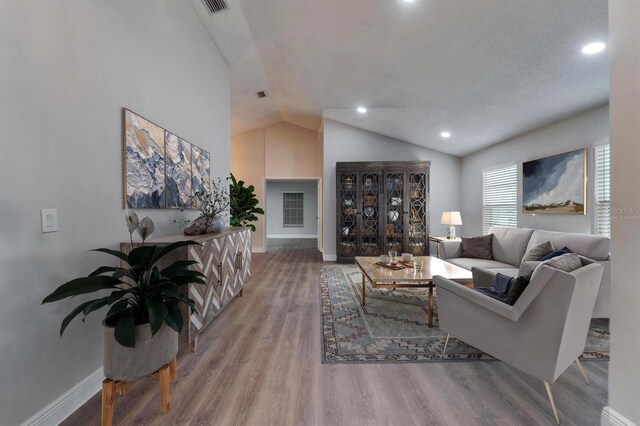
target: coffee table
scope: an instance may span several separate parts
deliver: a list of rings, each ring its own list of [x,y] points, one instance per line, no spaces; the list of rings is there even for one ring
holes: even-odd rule
[[[440,275],[466,286],[472,286],[472,275],[470,271],[447,262],[438,258],[429,256],[419,256],[413,258],[422,264],[422,270],[416,273],[412,267],[399,270],[394,270],[375,264],[379,261],[379,257],[358,257],[354,260],[362,273],[362,307],[366,302],[366,280],[370,281],[372,288],[385,288],[389,289],[404,288],[428,288],[428,326],[433,328],[433,293],[434,289],[433,276]]]

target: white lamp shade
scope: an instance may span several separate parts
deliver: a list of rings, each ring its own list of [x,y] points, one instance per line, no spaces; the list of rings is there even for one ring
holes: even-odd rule
[[[456,211],[452,211],[450,212],[443,212],[441,218],[441,224],[448,225],[462,225],[461,215],[460,212]]]

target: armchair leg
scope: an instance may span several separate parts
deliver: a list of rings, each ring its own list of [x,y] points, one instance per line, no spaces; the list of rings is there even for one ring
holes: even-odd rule
[[[443,349],[442,353],[442,357],[444,357],[449,340],[450,336],[449,332],[446,337],[446,338]]]
[[[577,360],[575,361],[577,366],[587,385],[591,385],[590,384],[589,380],[583,368],[579,359],[575,359]]]
[[[557,424],[560,424],[557,411],[549,383],[545,381],[544,383],[551,405]]]

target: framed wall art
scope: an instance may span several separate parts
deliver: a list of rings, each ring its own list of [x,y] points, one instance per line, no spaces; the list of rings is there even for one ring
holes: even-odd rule
[[[189,199],[197,191],[210,188],[210,153],[196,146],[128,109],[123,108],[124,136],[124,178],[125,206],[131,208],[151,208],[155,209],[172,208],[189,208]]]
[[[523,163],[523,177],[522,212],[532,214],[561,214],[582,215],[586,214],[586,148],[576,150]]]

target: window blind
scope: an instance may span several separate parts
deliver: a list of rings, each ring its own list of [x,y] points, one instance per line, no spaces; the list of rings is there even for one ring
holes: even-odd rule
[[[303,214],[304,206],[303,193],[287,192],[283,194],[283,227],[304,227]]]
[[[610,144],[594,147],[595,177],[595,228],[596,234],[608,237],[610,237],[610,170]]]
[[[490,227],[495,226],[517,227],[517,165],[514,165],[483,171],[483,233],[488,235]]]

